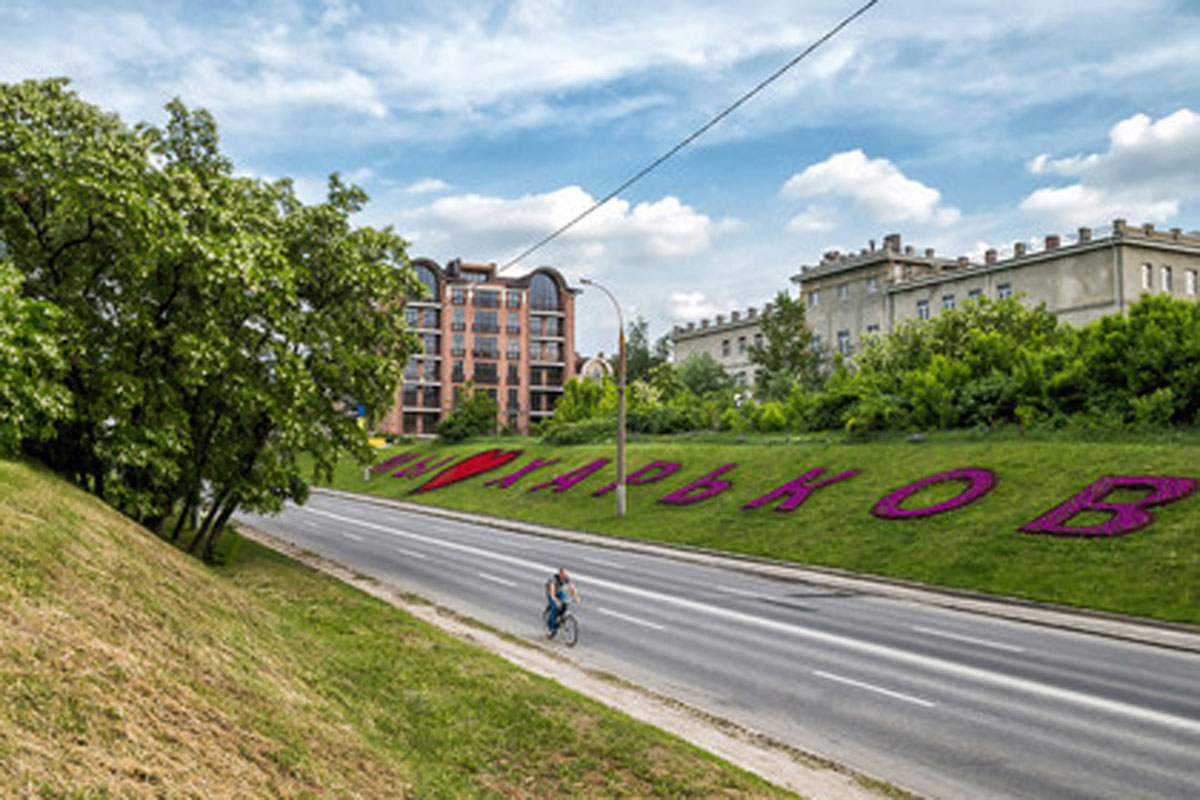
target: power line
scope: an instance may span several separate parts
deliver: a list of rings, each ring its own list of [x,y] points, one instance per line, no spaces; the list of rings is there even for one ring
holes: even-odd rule
[[[693,142],[812,53],[839,33],[876,4],[879,0],[870,0],[846,17],[797,55],[695,131],[585,210],[507,262],[496,271],[500,272],[510,268],[558,237],[587,217]]]

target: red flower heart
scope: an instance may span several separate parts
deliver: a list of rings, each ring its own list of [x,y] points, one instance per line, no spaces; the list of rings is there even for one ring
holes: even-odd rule
[[[503,451],[498,448],[474,455],[459,463],[448,467],[427,482],[409,492],[409,494],[417,494],[441,488],[502,466],[519,457],[524,450]]]

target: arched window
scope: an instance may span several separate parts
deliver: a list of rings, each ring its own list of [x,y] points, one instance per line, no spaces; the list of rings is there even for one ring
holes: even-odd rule
[[[554,279],[544,273],[536,273],[532,278],[530,284],[530,300],[531,308],[535,310],[561,310],[561,301],[558,284]]]
[[[434,301],[439,301],[438,279],[434,270],[426,264],[421,263],[417,263],[413,265],[418,281],[427,287],[429,295],[423,299]]]

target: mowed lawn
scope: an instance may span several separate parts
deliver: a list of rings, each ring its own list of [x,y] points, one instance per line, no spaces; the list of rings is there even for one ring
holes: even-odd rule
[[[364,594],[248,541],[238,542],[227,566],[207,569],[78,490],[31,466],[0,460],[0,796],[16,798],[529,798],[773,798],[790,796],[676,739],[512,666]]]
[[[765,437],[743,442],[721,436],[640,439],[629,444],[627,463],[630,474],[654,461],[678,463],[682,468],[655,483],[629,487],[628,517],[616,519],[614,494],[592,495],[616,479],[613,461],[566,491],[530,488],[602,458],[616,458],[613,444],[552,447],[533,439],[497,438],[450,446],[422,442],[385,448],[378,460],[408,452],[453,465],[487,449],[521,450],[515,461],[483,474],[423,494],[409,494],[439,470],[416,476],[391,477],[415,461],[365,478],[362,465],[343,464],[331,485],[348,490],[618,536],[675,543],[1029,599],[1173,621],[1200,623],[1200,492],[1148,509],[1154,521],[1123,536],[1070,537],[1024,533],[1019,528],[1064,503],[1104,476],[1169,476],[1200,479],[1200,432],[1153,436],[1111,435],[1091,442],[1087,433],[1030,435],[970,433],[933,435],[914,441],[901,436],[851,443],[840,437]],[[990,491],[962,507],[917,518],[881,519],[871,513],[874,505],[891,492],[938,473],[967,468],[990,470],[996,479]],[[777,502],[746,510],[743,505],[814,469],[826,470],[817,479],[857,470],[858,474],[815,490],[801,506],[787,513],[776,510]],[[735,465],[715,479],[731,483],[727,489],[703,501],[677,506],[660,501],[669,494],[729,463]],[[934,506],[963,492],[967,482],[955,480],[930,485],[900,504],[905,510]],[[536,470],[507,488],[486,483],[527,466],[535,458],[559,462]],[[1149,488],[1119,488],[1104,499],[1108,502],[1132,502],[1148,496]],[[1090,509],[1068,521],[1074,527],[1097,525],[1112,515]]]

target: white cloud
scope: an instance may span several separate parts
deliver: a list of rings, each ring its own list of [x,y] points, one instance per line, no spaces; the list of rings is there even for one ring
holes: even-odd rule
[[[1022,211],[1050,225],[1065,226],[1098,223],[1116,217],[1124,217],[1136,221],[1164,222],[1177,215],[1183,202],[1200,198],[1200,115],[1184,108],[1154,122],[1145,114],[1136,114],[1115,124],[1110,130],[1108,151],[1055,159],[1043,153],[1029,163],[1030,172],[1037,175],[1055,175],[1079,179],[1074,184],[1058,187],[1042,187],[1031,193],[1021,204]]]
[[[839,225],[839,219],[835,210],[827,207],[810,206],[804,211],[792,217],[787,224],[787,230],[803,233],[820,233],[833,230]]]
[[[719,307],[709,299],[704,292],[697,291],[693,292],[677,292],[671,293],[669,298],[672,317],[684,321],[694,321],[712,317],[719,312]]]
[[[806,198],[811,197],[847,198],[859,209],[877,221],[891,223],[905,222],[928,223],[940,226],[950,226],[960,218],[958,208],[942,205],[940,191],[905,176],[890,160],[884,158],[868,159],[861,149],[856,149],[832,155],[824,161],[810,166],[787,181],[782,191],[785,196]]]
[[[417,195],[437,193],[449,189],[451,185],[440,179],[427,177],[416,180],[404,188],[404,192],[410,195]]]

